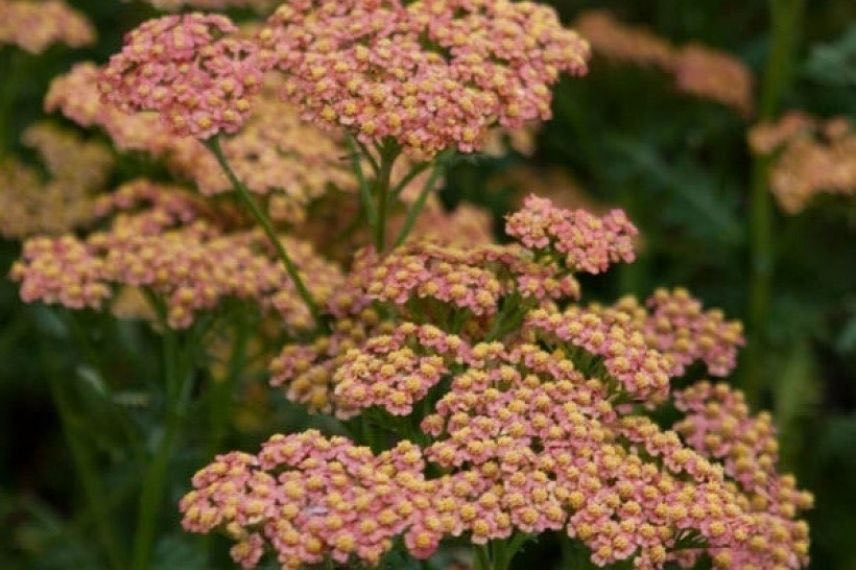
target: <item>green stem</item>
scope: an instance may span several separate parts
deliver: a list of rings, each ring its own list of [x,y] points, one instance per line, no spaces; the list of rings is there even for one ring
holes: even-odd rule
[[[348,135],[346,139],[349,149],[351,163],[352,169],[357,179],[360,191],[361,202],[371,231],[373,236],[377,223],[377,214],[371,196],[371,189],[363,171],[360,159],[361,155],[360,148],[357,141],[352,136]]]
[[[367,147],[356,138],[350,138],[356,146],[357,145],[362,152],[377,177],[380,167],[378,161]]]
[[[318,306],[299,274],[299,270],[290,257],[278,236],[271,221],[255,201],[247,188],[239,179],[232,169],[219,143],[219,139],[216,135],[204,143],[213,154],[235,190],[241,199],[263,229],[269,240],[274,247],[288,274],[295,286],[298,293],[312,315],[318,329],[322,329],[324,325]]]
[[[175,332],[167,329],[164,339],[164,369],[167,391],[166,406],[167,416],[164,431],[153,456],[144,473],[133,551],[131,570],[145,570],[149,569],[155,539],[157,519],[162,505],[166,487],[168,469],[181,428],[190,396],[191,374],[190,347],[181,348],[178,344]]]
[[[475,570],[493,570],[493,566],[491,562],[487,547],[483,545],[484,546],[474,546],[475,555]]]
[[[753,164],[750,206],[751,210],[751,258],[748,320],[750,341],[747,353],[747,365],[743,388],[751,402],[758,403],[764,388],[764,356],[766,352],[766,330],[768,326],[774,264],[774,244],[772,203],[768,185],[769,160],[759,156]],[[775,117],[783,95],[789,84],[793,72],[795,53],[799,39],[799,30],[805,7],[805,0],[769,0],[772,29],[770,54],[765,71],[759,101],[758,120],[769,120]]]
[[[394,247],[397,247],[404,243],[415,225],[415,223],[436,183],[445,171],[446,165],[446,160],[453,154],[447,151],[439,156],[432,172],[422,189],[417,199],[410,208],[407,214],[405,222],[394,243]]]
[[[50,390],[60,418],[61,428],[72,455],[76,473],[79,477],[86,503],[93,516],[97,538],[104,550],[109,566],[116,570],[122,570],[126,566],[106,508],[105,500],[108,494],[100,479],[91,454],[80,435],[72,410],[57,374],[51,371],[49,375]]]
[[[247,347],[249,339],[249,328],[244,315],[239,313],[236,317],[237,321],[236,327],[236,337],[229,363],[229,367],[226,378],[213,382],[211,394],[211,420],[212,432],[209,453],[210,457],[221,451],[220,448],[226,436],[229,421],[234,389],[240,378],[247,361]]]
[[[394,140],[390,139],[381,147],[379,169],[374,188],[374,195],[376,202],[377,224],[375,231],[375,246],[378,252],[384,252],[386,243],[386,228],[389,205],[391,174],[394,163],[400,152],[400,148]]]
[[[398,199],[405,188],[420,174],[429,168],[431,165],[431,161],[426,161],[419,163],[413,167],[407,175],[398,182],[392,191],[392,195],[393,199]]]

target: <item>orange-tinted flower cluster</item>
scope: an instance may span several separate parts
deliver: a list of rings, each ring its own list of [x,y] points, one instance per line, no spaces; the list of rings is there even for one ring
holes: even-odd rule
[[[298,329],[311,327],[312,319],[283,268],[265,248],[267,241],[255,232],[223,232],[209,216],[199,201],[175,188],[161,187],[145,181],[136,181],[104,198],[99,206],[102,211],[142,209],[117,214],[108,230],[91,233],[86,239],[64,236],[56,239],[38,238],[25,242],[22,258],[12,269],[12,278],[21,282],[21,296],[27,302],[40,301],[78,308],[89,307],[99,309],[113,296],[113,286],[129,286],[148,289],[164,300],[166,307],[165,317],[170,327],[185,328],[191,325],[198,312],[214,309],[224,298],[248,299],[280,314],[287,328]],[[332,294],[342,280],[339,270],[316,256],[308,244],[283,238],[306,282],[318,299],[324,300]]]
[[[449,334],[432,325],[416,325],[412,323],[402,323],[389,334],[372,336],[360,349],[352,349],[346,352],[334,375],[336,414],[339,418],[348,419],[371,407],[380,406],[396,416],[406,416],[412,413],[414,403],[422,400],[427,394],[449,371],[450,362],[462,362],[468,357],[469,347],[456,335]]]
[[[289,344],[271,365],[274,385],[287,384],[289,397],[344,419],[384,411],[391,430],[413,436],[387,445],[392,449],[377,455],[342,438],[326,439],[316,432],[272,438],[257,456],[235,453],[222,456],[195,476],[192,490],[181,502],[185,528],[197,533],[223,529],[237,541],[232,557],[245,568],[254,568],[267,548],[286,569],[330,559],[340,564],[375,564],[400,536],[411,556],[427,559],[444,538],[463,536],[478,546],[519,533],[565,532],[589,548],[592,562],[601,566],[632,560],[636,569],[660,569],[671,563],[690,568],[706,554],[717,568],[797,569],[807,564],[808,527],[796,517],[813,502],[809,494],[797,490],[792,476],[778,474],[775,439],[769,415],[751,416],[741,394],[703,382],[676,395],[674,404],[687,415],[667,431],[639,412],[670,399],[669,380],[700,359],[714,375],[729,373],[742,340],[740,324],[725,321],[720,311],[705,311],[685,290],[657,290],[644,306],[629,297],[611,306],[559,306],[550,299],[540,307],[525,304],[510,259],[568,271],[600,265],[605,255],[585,247],[587,239],[570,239],[592,258],[573,257],[571,265],[543,253],[581,228],[592,232],[591,218],[530,199],[523,211],[508,218],[509,232],[523,244],[462,251],[436,243],[416,242],[381,258],[368,249],[354,265],[355,280],[329,301],[328,309],[337,317],[331,333],[306,344]],[[491,296],[481,317],[472,304],[480,292]],[[612,246],[626,238],[626,231],[608,234],[595,227]],[[417,311],[413,300],[430,297],[432,301]],[[556,296],[560,303],[576,296],[576,290]],[[469,322],[455,319],[466,306]]]
[[[53,44],[62,43],[76,48],[91,44],[95,39],[95,31],[90,23],[82,14],[71,8],[64,2],[60,0],[0,0],[0,48],[4,44],[13,44],[32,54],[40,54]]]
[[[251,100],[260,90],[265,69],[255,43],[237,37],[238,28],[225,16],[191,14],[180,16],[167,16],[146,22],[126,36],[123,51],[111,57],[109,65],[104,69],[99,86],[106,99],[127,112],[146,110],[156,111],[167,128],[179,135],[207,139],[221,132],[235,133],[250,115]]]
[[[176,138],[163,130],[156,114],[150,113],[126,113],[115,106],[102,101],[98,85],[101,70],[92,62],[82,62],[74,65],[69,73],[56,77],[52,82],[44,101],[45,110],[51,112],[59,110],[67,118],[84,127],[98,126],[105,131],[118,149],[124,151],[146,151],[156,155],[162,153],[168,142]]]
[[[753,88],[753,75],[746,65],[732,55],[698,44],[690,44],[680,49],[674,64],[673,70],[678,90],[698,97],[712,100],[737,110],[745,116],[751,116],[754,107]]]
[[[466,535],[475,545],[508,538],[516,531],[532,534],[561,529],[587,546],[598,566],[632,559],[638,569],[663,568],[669,561],[688,568],[708,553],[717,568],[799,568],[807,563],[807,526],[795,516],[811,504],[811,495],[795,490],[791,476],[774,476],[776,493],[765,502],[732,479],[731,473],[745,473],[713,462],[721,453],[709,453],[710,459],[680,439],[679,432],[708,441],[714,432],[721,448],[744,447],[743,440],[765,447],[768,422],[743,415],[739,405],[721,416],[726,426],[734,413],[755,435],[721,427],[718,418],[708,423],[718,400],[739,403],[740,396],[721,388],[714,398],[705,398],[705,383],[681,396],[682,407],[706,406],[702,428],[694,409],[675,431],[664,431],[644,416],[627,415],[609,402],[609,388],[600,380],[584,376],[564,354],[543,352],[537,345],[493,343],[474,347],[468,363],[451,374],[451,387],[422,422],[422,431],[434,440],[423,450],[405,440],[378,456],[341,438],[327,439],[312,431],[290,436],[274,436],[257,456],[235,453],[222,456],[194,476],[194,488],[181,502],[185,529],[200,533],[223,527],[238,542],[232,556],[246,568],[254,568],[266,546],[272,549],[285,569],[318,562],[328,556],[340,564],[375,563],[399,535],[413,557],[428,558],[444,537]],[[758,461],[775,475],[775,454],[768,454]],[[439,467],[443,475],[427,479],[425,460]],[[682,545],[689,537],[697,538],[690,548]],[[743,461],[753,454],[735,452]]]
[[[271,437],[257,456],[235,453],[219,456],[216,461],[194,476],[194,488],[181,500],[185,529],[202,533],[222,525],[239,542],[232,550],[233,558],[246,569],[256,567],[266,541],[277,551],[277,558],[282,567],[296,570],[304,565],[320,564],[328,557],[344,565],[353,557],[373,566],[391,548],[393,540],[410,526],[410,521],[426,501],[425,490],[431,485],[422,474],[425,465],[420,450],[407,441],[375,457],[367,447],[358,447],[342,437],[327,439],[315,430],[296,435]]]
[[[613,61],[632,63],[639,65],[649,65],[669,70],[675,57],[675,48],[666,40],[644,28],[630,26],[619,21],[607,10],[592,10],[581,13],[575,23],[575,27],[590,43],[594,52]]]
[[[279,100],[280,83],[268,76],[253,106],[250,117],[237,134],[222,141],[221,146],[233,169],[252,193],[269,198],[267,206],[271,216],[278,221],[295,223],[304,221],[306,204],[324,195],[331,186],[349,192],[355,189],[356,183],[350,171],[347,152],[336,133],[328,133],[299,120],[296,109]],[[233,189],[209,150],[196,139],[174,135],[164,131],[156,115],[144,112],[126,114],[110,103],[102,101],[97,87],[98,67],[89,62],[74,66],[71,72],[54,80],[45,101],[46,110],[59,110],[70,119],[85,127],[97,126],[103,129],[120,149],[144,151],[157,158],[163,158],[175,176],[193,181],[200,192],[207,195],[221,194]]]
[[[427,241],[414,241],[381,258],[372,250],[366,250],[356,259],[348,288],[333,301],[346,306],[354,304],[361,308],[378,301],[406,309],[410,301],[433,299],[456,309],[466,310],[476,317],[489,316],[499,311],[499,299],[516,291],[524,299],[544,300],[576,296],[580,288],[571,274],[563,275],[557,264],[540,264],[534,261],[530,253],[518,247],[489,245],[469,248]]]
[[[793,214],[802,211],[813,198],[820,194],[838,194],[848,196],[856,195],[856,130],[846,118],[839,117],[824,121],[799,112],[789,112],[776,123],[762,123],[753,127],[749,134],[749,147],[758,155],[774,155],[770,173],[770,186],[780,206],[787,212]]]
[[[695,43],[679,47],[675,46],[644,28],[632,26],[619,21],[609,12],[602,10],[583,12],[576,22],[576,28],[590,41],[594,51],[611,60],[655,67],[674,76],[676,87],[679,91],[718,102],[735,109],[747,116],[753,112],[753,76],[743,63],[729,54]]]
[[[381,321],[377,312],[371,309],[366,309],[354,315],[337,319],[329,336],[321,336],[308,344],[287,344],[270,364],[271,385],[275,387],[286,385],[286,396],[289,400],[303,404],[312,411],[330,413],[333,408],[333,374],[344,360],[350,350],[361,346],[371,337],[379,334],[392,332],[394,325],[387,321]]]
[[[514,129],[529,121],[550,117],[550,87],[562,72],[585,73],[589,46],[575,33],[562,27],[553,9],[532,3],[497,0],[486,1],[434,0],[406,3],[396,0],[317,1],[282,4],[258,36],[270,59],[289,77],[288,97],[300,104],[309,119],[352,129],[366,144],[392,137],[412,153],[430,155],[450,146],[468,152],[478,147],[488,128],[496,123]]]
[[[357,189],[342,140],[333,133],[323,132],[317,128],[300,120],[296,109],[278,99],[277,92],[281,86],[279,82],[270,81],[254,104],[251,116],[238,134],[221,142],[223,151],[236,174],[249,190],[257,195],[269,197],[268,207],[271,215],[275,220],[295,223],[304,221],[306,205],[325,194],[331,186],[349,192]],[[199,141],[184,139],[171,145],[167,152],[168,164],[177,175],[192,179],[202,194],[211,195],[232,191],[232,186],[223,174],[211,153]]]
[[[13,158],[8,159],[0,165],[0,236],[20,238],[39,233],[57,234],[67,232],[92,221],[94,217],[94,194],[105,186],[113,166],[113,157],[109,150],[99,143],[83,140],[73,132],[63,130],[48,123],[38,123],[28,128],[21,139],[23,143],[36,151],[48,175],[47,181],[34,169]]]
[[[597,217],[583,210],[573,211],[555,207],[550,200],[532,195],[524,203],[523,209],[509,217],[506,228],[507,233],[518,240],[526,247],[535,251],[551,251],[563,256],[565,265],[575,270],[595,274],[605,271],[610,264],[622,261],[631,263],[635,258],[632,239],[639,233],[621,210],[613,210],[603,217]]]
[[[725,377],[735,368],[738,348],[744,344],[742,325],[739,321],[726,321],[722,312],[717,309],[703,311],[702,304],[691,296],[687,290],[679,288],[674,290],[658,289],[646,302],[647,310],[632,297],[624,297],[614,305],[605,307],[591,306],[595,311],[609,323],[632,323],[633,327],[642,332],[648,345],[658,351],[669,356],[673,362],[675,375],[683,374],[687,366],[699,359],[706,364],[710,375]]]

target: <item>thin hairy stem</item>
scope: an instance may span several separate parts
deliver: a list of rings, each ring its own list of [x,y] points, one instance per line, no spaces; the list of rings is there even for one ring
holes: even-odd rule
[[[423,209],[428,197],[433,190],[440,177],[444,174],[447,164],[448,159],[453,155],[454,151],[446,151],[437,158],[432,172],[422,189],[417,199],[411,206],[406,217],[405,222],[394,243],[394,247],[397,247],[404,243],[410,234],[420,213]]]
[[[361,162],[362,151],[360,146],[354,137],[349,135],[345,138],[349,148],[349,155],[352,169],[358,182],[360,193],[361,204],[366,216],[371,233],[373,236],[377,225],[377,214],[371,193],[371,188],[363,170]]]
[[[390,139],[380,148],[380,161],[378,174],[374,186],[374,196],[376,201],[377,223],[374,234],[375,240],[375,246],[378,252],[384,252],[386,243],[386,229],[389,206],[391,175],[393,166],[401,151],[400,147],[395,141]]]
[[[238,195],[262,228],[276,251],[297,291],[313,318],[318,329],[322,329],[324,325],[318,306],[300,275],[297,267],[288,254],[277,234],[270,219],[258,205],[246,187],[233,171],[220,145],[218,137],[214,137],[204,142],[215,157]]]

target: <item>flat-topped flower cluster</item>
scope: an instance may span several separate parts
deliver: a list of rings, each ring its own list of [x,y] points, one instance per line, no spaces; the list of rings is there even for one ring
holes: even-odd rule
[[[673,394],[669,383],[699,360],[714,377],[728,375],[743,339],[740,324],[704,308],[683,289],[656,291],[645,304],[627,297],[612,305],[580,305],[574,273],[604,271],[613,262],[632,261],[634,228],[618,210],[602,217],[561,209],[534,197],[507,220],[507,231],[518,243],[473,250],[422,240],[381,257],[369,249],[354,267],[345,291],[331,297],[327,308],[336,318],[332,332],[307,344],[288,344],[271,365],[273,385],[285,386],[288,397],[345,420],[374,418],[373,450],[341,436],[329,438],[315,431],[271,438],[257,455],[232,453],[221,456],[194,476],[194,488],[181,502],[185,528],[198,533],[222,528],[238,542],[231,552],[238,563],[252,569],[269,549],[285,569],[324,562],[377,564],[401,537],[408,552],[419,559],[431,556],[445,538],[463,536],[475,544],[550,531],[562,531],[585,544],[598,566],[633,559],[636,568],[663,568],[669,561],[688,568],[707,554],[717,568],[800,568],[807,562],[807,526],[797,515],[813,501],[789,475],[779,475],[774,431],[769,415],[751,416],[740,392],[704,381]],[[668,403],[685,414],[671,429],[656,424],[645,411]]]
[[[269,252],[262,236],[250,230],[228,231],[223,218],[229,212],[219,212],[197,197],[175,188],[138,179],[101,198],[96,206],[101,215],[115,214],[108,229],[91,233],[84,240],[69,234],[55,238],[41,237],[25,242],[21,260],[12,267],[11,277],[21,283],[21,296],[27,302],[39,301],[58,304],[75,309],[103,309],[122,286],[147,289],[165,299],[168,326],[180,329],[189,327],[199,312],[213,309],[225,298],[251,299],[263,307],[276,312],[296,331],[310,326],[310,315],[295,294],[293,284]],[[286,238],[300,268],[306,275],[316,295],[322,299],[330,296],[342,281],[341,270],[316,255],[309,244]]]
[[[551,87],[563,72],[585,74],[589,47],[583,38],[563,27],[552,9],[529,2],[428,0],[418,2],[350,0],[284,3],[272,14],[253,40],[245,38],[225,16],[191,14],[151,20],[129,34],[122,52],[114,56],[102,75],[101,87],[107,99],[124,109],[157,111],[170,130],[205,140],[221,132],[234,133],[247,118],[264,72],[274,67],[284,73],[287,80],[284,96],[301,108],[304,117],[310,121],[352,130],[367,145],[390,137],[415,155],[430,156],[450,146],[468,152],[482,145],[494,124],[515,129],[527,122],[550,117]]]

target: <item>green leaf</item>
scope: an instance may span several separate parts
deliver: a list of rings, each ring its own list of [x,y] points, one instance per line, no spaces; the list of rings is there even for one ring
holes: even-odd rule
[[[856,87],[856,25],[851,24],[845,33],[834,42],[818,45],[813,48],[804,68],[804,73],[809,79],[821,84],[837,87]]]

